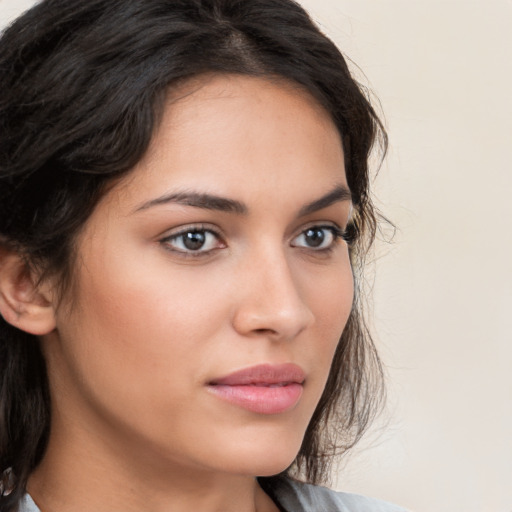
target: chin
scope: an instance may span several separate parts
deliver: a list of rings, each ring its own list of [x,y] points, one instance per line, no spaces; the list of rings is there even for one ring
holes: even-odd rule
[[[256,476],[270,476],[278,474],[282,472],[292,465],[300,449],[303,437],[303,435],[297,435],[297,432],[289,431],[277,436],[266,436],[262,433],[259,438],[240,438],[236,444],[232,445],[230,451],[224,453],[225,468],[230,467],[234,473]]]
[[[281,473],[291,466],[295,460],[296,454],[295,452],[292,456],[284,457],[277,457],[268,453],[263,455],[261,460],[253,460],[237,464],[233,469],[233,473],[255,477],[270,477]]]
[[[253,476],[265,476],[263,477],[272,476],[281,473],[294,463],[298,451],[295,451],[291,454],[284,454],[279,456],[267,454],[266,460],[254,461],[254,470],[251,472]]]

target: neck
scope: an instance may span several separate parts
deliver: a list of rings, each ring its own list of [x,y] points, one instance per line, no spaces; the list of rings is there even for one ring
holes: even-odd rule
[[[120,510],[127,512],[141,512],[149,510],[153,512],[187,512],[199,510],[205,512],[277,512],[277,507],[259,486],[255,478],[249,477],[235,477],[224,475],[208,475],[189,472],[178,477],[175,472],[169,472],[168,477],[155,480],[131,472],[109,471],[106,467],[62,468],[45,459],[29,480],[28,491],[42,512],[108,512]]]
[[[59,429],[53,428],[44,458],[29,479],[28,491],[42,512],[108,512],[122,510],[126,512],[141,512],[149,510],[153,512],[187,512],[199,510],[206,512],[277,512],[278,508],[260,487],[256,479],[251,476],[212,472],[202,468],[180,465],[168,460],[158,460],[154,453],[131,448],[126,450],[127,443],[117,443],[113,440],[102,440],[102,449],[82,432],[81,443],[77,444],[59,434]]]

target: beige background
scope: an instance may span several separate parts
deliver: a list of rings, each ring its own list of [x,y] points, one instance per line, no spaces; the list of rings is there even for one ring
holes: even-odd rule
[[[379,244],[375,284],[375,327],[389,377],[389,408],[382,422],[340,468],[337,487],[384,498],[405,505],[418,512],[512,512],[512,204],[510,197],[512,190],[512,0],[301,0],[324,29],[366,74],[361,80],[370,85],[381,100],[391,141],[390,154],[375,183],[380,207],[400,228],[392,245]],[[0,22],[4,23],[33,2],[28,0],[0,0]]]

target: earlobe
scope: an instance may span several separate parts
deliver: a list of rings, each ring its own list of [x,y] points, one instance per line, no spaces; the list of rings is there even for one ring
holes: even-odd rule
[[[0,313],[7,322],[17,328],[34,335],[43,335],[47,334],[55,329],[55,316],[52,302],[38,286],[28,266],[22,257],[15,252],[0,248]]]

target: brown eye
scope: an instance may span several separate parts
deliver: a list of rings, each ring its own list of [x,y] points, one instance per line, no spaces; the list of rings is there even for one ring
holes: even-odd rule
[[[315,226],[308,228],[298,235],[292,242],[292,246],[307,248],[315,250],[328,250],[334,245],[337,239],[341,236],[338,232],[339,230],[333,226]]]
[[[215,249],[224,247],[224,245],[217,234],[210,230],[202,229],[187,229],[163,239],[162,242],[167,247],[175,252],[204,254]]]
[[[206,241],[206,236],[205,232],[193,231],[195,232],[190,232],[180,235],[182,239],[182,243],[185,248],[193,251],[200,250],[204,245]]]
[[[326,236],[325,230],[320,228],[312,228],[304,232],[304,240],[308,246],[316,248],[320,246],[324,243]]]

